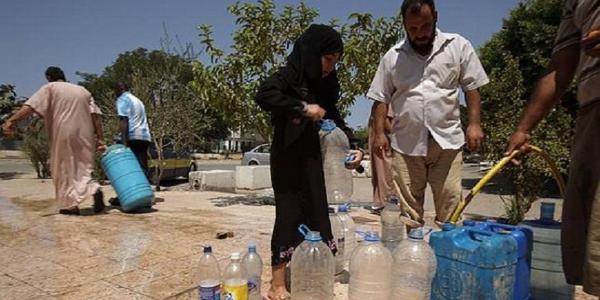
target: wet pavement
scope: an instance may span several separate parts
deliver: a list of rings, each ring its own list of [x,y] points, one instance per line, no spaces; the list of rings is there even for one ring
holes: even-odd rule
[[[154,207],[155,211],[128,215],[110,206],[104,214],[92,215],[89,202],[81,206],[87,216],[66,216],[56,214],[51,180],[36,180],[33,174],[25,172],[11,178],[0,178],[0,299],[198,299],[195,287],[195,267],[202,245],[211,243],[223,269],[231,252],[243,251],[248,242],[255,242],[264,261],[263,283],[270,281],[269,244],[275,210],[266,195],[248,196],[210,192],[166,191],[155,193],[160,200]],[[355,209],[351,214],[358,225],[365,229],[378,230],[378,218],[363,209]],[[347,284],[337,282],[336,287],[336,299],[346,299]],[[218,231],[234,231],[234,237],[221,240],[214,238]],[[103,186],[106,199],[115,195],[110,186]],[[427,216],[430,221],[434,214],[428,211]],[[591,299],[581,296],[576,299]]]

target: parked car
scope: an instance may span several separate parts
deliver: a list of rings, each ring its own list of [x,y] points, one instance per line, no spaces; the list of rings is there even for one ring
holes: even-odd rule
[[[258,146],[247,152],[243,153],[242,165],[270,165],[270,144],[263,144]]]
[[[163,157],[164,159],[161,163],[163,167],[163,171],[160,180],[173,180],[179,177],[188,178],[189,172],[196,170],[196,166],[193,161],[189,152],[182,150],[176,151],[171,147],[167,146],[163,151]],[[154,174],[157,170],[155,168],[159,162],[158,159],[158,154],[155,145],[151,144],[149,151],[150,158],[148,163],[150,175],[150,178],[154,178]]]

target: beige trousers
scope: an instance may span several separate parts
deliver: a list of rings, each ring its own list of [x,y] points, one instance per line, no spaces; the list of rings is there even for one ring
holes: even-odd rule
[[[436,223],[443,223],[449,220],[454,209],[460,200],[462,192],[461,180],[462,158],[462,150],[443,150],[433,138],[429,138],[429,142],[427,156],[411,156],[395,152],[393,160],[393,173],[394,179],[398,184],[403,195],[401,195],[412,208],[419,214],[421,223],[423,223],[425,191],[427,184],[431,185],[436,214]]]

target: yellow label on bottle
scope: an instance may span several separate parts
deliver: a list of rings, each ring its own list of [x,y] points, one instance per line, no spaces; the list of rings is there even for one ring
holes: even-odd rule
[[[231,285],[229,282],[225,282],[224,289],[224,300],[247,300],[248,298],[248,285],[246,281],[238,281],[236,282],[231,282]]]

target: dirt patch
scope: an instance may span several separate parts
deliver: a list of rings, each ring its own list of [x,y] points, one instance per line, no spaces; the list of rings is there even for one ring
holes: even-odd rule
[[[54,199],[34,200],[25,199],[20,197],[14,197],[10,199],[12,203],[22,208],[27,211],[31,211],[36,212],[45,211],[53,207],[54,203]]]
[[[0,179],[5,180],[10,180],[15,179],[19,176],[24,174],[26,173],[18,172],[1,172],[0,175]]]

